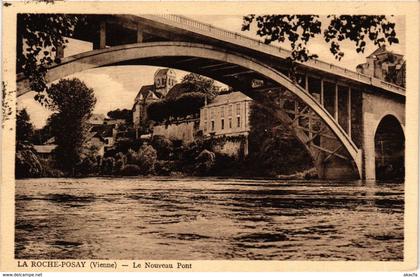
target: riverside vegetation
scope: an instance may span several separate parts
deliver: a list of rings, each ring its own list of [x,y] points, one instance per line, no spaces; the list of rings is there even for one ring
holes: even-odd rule
[[[248,136],[197,137],[192,143],[187,144],[179,140],[171,140],[161,136],[154,136],[149,139],[136,139],[128,137],[118,138],[113,148],[100,157],[95,147],[86,145],[89,131],[87,120],[91,115],[96,102],[93,91],[77,78],[70,80],[62,80],[48,89],[48,107],[54,112],[47,121],[47,125],[35,136],[33,126],[25,109],[21,110],[17,115],[16,146],[16,178],[47,177],[122,176],[152,175],[169,176],[222,176],[253,177],[312,178],[316,176],[311,159],[304,148],[292,135],[290,130],[279,124],[275,117],[274,99],[284,92],[274,92],[252,97],[256,100],[251,107],[250,120],[251,130]],[[177,119],[197,113],[207,97],[210,102],[216,93],[228,93],[219,91],[212,82],[201,76],[194,74],[184,76],[184,91],[175,98],[161,103],[157,102],[149,110],[155,122],[170,121],[173,117]],[[221,146],[229,141],[239,143],[242,151],[248,141],[248,153],[246,157],[240,154],[234,157],[214,151],[216,145]],[[52,136],[57,146],[50,157],[42,157],[36,153],[32,144],[42,144]],[[160,113],[158,108],[163,104],[165,109],[175,114]],[[111,117],[119,113],[113,111],[107,114]],[[193,102],[189,110],[184,108]],[[123,118],[131,118],[125,112]],[[129,122],[123,128],[129,129]],[[176,112],[183,109],[184,113]]]

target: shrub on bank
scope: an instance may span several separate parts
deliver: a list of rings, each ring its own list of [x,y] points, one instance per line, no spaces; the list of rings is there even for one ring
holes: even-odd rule
[[[136,176],[141,174],[141,170],[139,166],[134,164],[127,164],[120,170],[120,174],[124,176]]]
[[[31,146],[22,145],[16,150],[15,163],[15,177],[18,178],[42,177],[44,171],[41,163],[35,152]]]
[[[194,173],[197,175],[207,175],[210,171],[214,165],[215,161],[215,153],[205,149],[196,157],[196,161]]]
[[[171,157],[174,150],[173,144],[171,140],[168,139],[163,136],[157,135],[156,135],[152,137],[151,145],[157,152],[157,158],[160,160],[169,160]]]
[[[155,165],[155,171],[156,175],[163,176],[170,176],[176,172],[179,172],[180,170],[179,165],[179,161],[178,161],[158,160]]]
[[[155,164],[157,160],[157,153],[155,149],[150,145],[144,145],[139,149],[138,154],[138,164],[141,170],[141,173],[147,175],[147,174],[151,174],[153,173],[155,168]]]

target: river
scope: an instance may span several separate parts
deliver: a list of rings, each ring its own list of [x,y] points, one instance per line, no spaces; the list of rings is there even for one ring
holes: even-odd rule
[[[389,183],[342,182],[200,178],[173,179],[169,178],[94,178],[72,179],[25,179],[16,181],[16,209],[15,256],[19,259],[158,259],[210,260],[219,259],[242,260],[316,260],[403,261],[404,211],[404,185]]]

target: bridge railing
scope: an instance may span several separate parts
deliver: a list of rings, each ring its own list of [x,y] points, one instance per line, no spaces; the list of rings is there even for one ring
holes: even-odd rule
[[[221,40],[232,39],[241,45],[259,49],[260,50],[283,58],[290,57],[291,51],[280,47],[269,44],[265,44],[263,41],[245,36],[237,33],[213,26],[210,24],[204,23],[184,16],[171,14],[160,14],[158,15],[147,15],[168,20],[172,22],[176,22],[183,26],[188,26],[211,34],[217,38],[221,38]],[[385,81],[375,78],[335,65],[316,59],[308,61],[308,64],[319,69],[349,78],[390,90],[399,94],[405,95],[405,89],[401,87]]]
[[[240,40],[243,45],[244,41],[248,47],[257,47],[262,48],[269,51],[273,51],[277,53],[283,53],[285,58],[290,55],[291,51],[270,44],[266,44],[260,40],[248,37],[237,33],[213,26],[209,24],[197,21],[180,15],[166,14],[160,14],[158,15],[153,15],[163,18],[180,23],[180,24],[196,28],[210,33],[214,35],[219,36],[223,38],[228,38],[236,40]]]

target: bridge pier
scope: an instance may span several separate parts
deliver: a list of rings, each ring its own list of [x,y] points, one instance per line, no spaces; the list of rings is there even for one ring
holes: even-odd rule
[[[386,118],[392,117],[393,121],[391,125],[386,125],[380,131],[385,138],[393,137],[396,135],[400,137],[398,141],[394,141],[388,150],[388,155],[391,155],[391,161],[388,161],[388,165],[392,167],[393,165],[392,159],[398,158],[400,154],[404,159],[404,150],[399,154],[401,144],[404,149],[405,141],[403,127],[405,123],[405,106],[400,104],[403,99],[397,100],[375,93],[371,93],[365,92],[363,95],[362,106],[363,114],[362,112],[363,130],[362,138],[363,160],[363,178],[367,180],[375,180],[378,178],[377,163],[382,153],[375,148],[375,145],[379,143],[377,135],[380,124]]]

